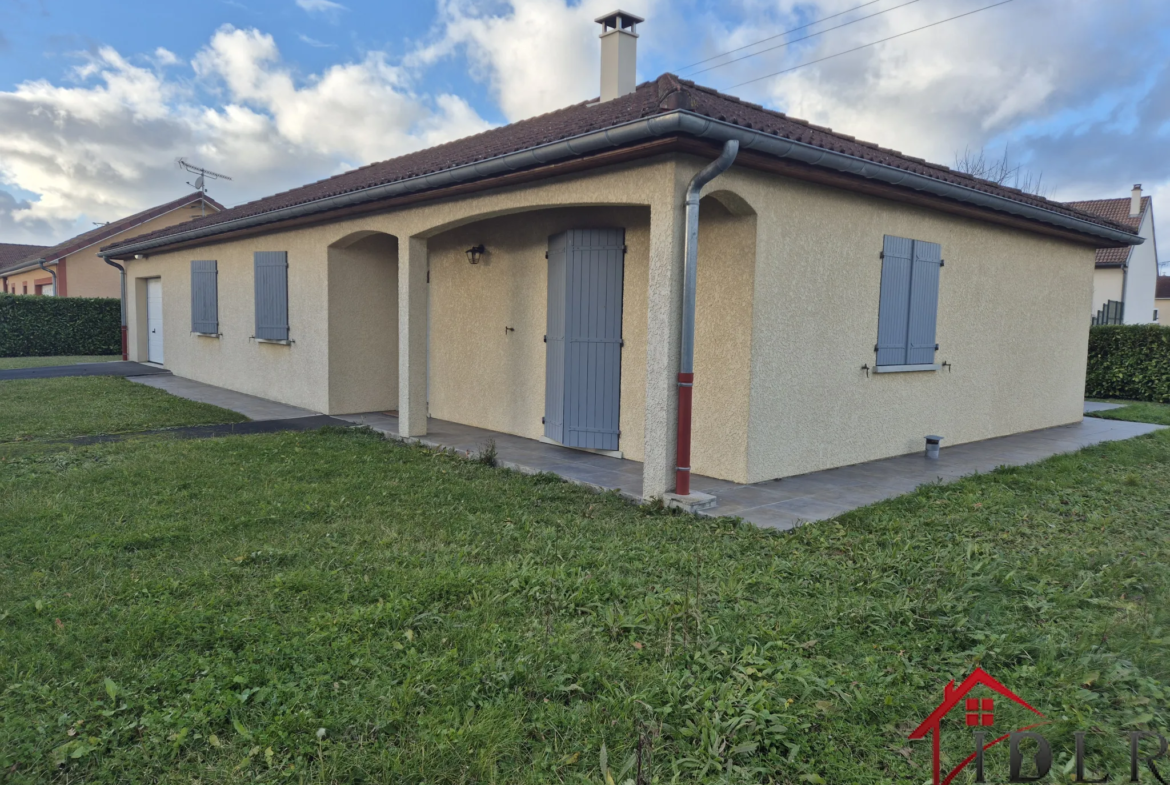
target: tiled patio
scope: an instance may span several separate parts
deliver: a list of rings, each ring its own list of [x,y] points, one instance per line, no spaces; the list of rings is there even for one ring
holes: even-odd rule
[[[750,485],[743,485],[696,475],[692,479],[693,489],[717,496],[717,506],[700,514],[712,516],[733,515],[765,528],[790,529],[802,523],[831,518],[862,506],[907,493],[925,483],[953,481],[967,475],[990,471],[1002,465],[1023,465],[1099,443],[1130,438],[1159,430],[1163,426],[1090,418],[1080,423],[944,448],[938,461],[927,460],[922,454],[906,455]],[[426,437],[409,440],[470,455],[480,452],[491,441],[495,445],[501,465],[528,473],[551,471],[570,481],[603,490],[616,490],[635,501],[641,498],[641,463],[598,455],[431,418]],[[397,418],[384,412],[339,417],[350,422],[367,425],[391,437],[398,438]]]
[[[717,496],[718,505],[700,514],[712,516],[733,515],[765,528],[790,529],[802,523],[831,518],[857,508],[910,492],[924,483],[950,482],[971,474],[990,471],[1002,465],[1023,465],[1095,444],[1131,438],[1160,430],[1162,426],[1087,417],[1080,423],[943,448],[939,461],[931,461],[918,453],[748,485],[743,485],[696,475],[692,479],[693,489]],[[641,501],[642,464],[431,418],[426,437],[405,440],[469,455],[480,453],[490,442],[495,444],[500,465],[527,473],[552,472],[569,481],[604,491],[616,491],[631,499]],[[234,410],[254,420],[282,420],[319,414],[167,374],[132,379],[177,395]],[[393,414],[377,412],[336,417],[341,420],[367,426],[398,440],[398,421]],[[1086,412],[1117,407],[1113,404],[1086,403]]]

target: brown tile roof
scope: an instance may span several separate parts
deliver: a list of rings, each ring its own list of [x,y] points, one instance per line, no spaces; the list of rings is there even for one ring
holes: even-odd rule
[[[0,270],[13,263],[21,261],[31,256],[35,257],[48,248],[48,246],[18,244],[0,243]]]
[[[50,247],[36,246],[29,246],[32,250],[18,258],[5,262],[0,256],[0,272],[12,268],[21,267],[39,259],[51,262],[88,247],[189,204],[198,203],[200,195],[197,191],[171,201],[97,227]],[[223,206],[210,197],[204,196],[208,205],[218,210],[224,210]]]
[[[1156,299],[1170,299],[1170,276],[1166,276],[1158,275],[1156,282]]]
[[[1128,227],[1135,232],[1139,230],[1142,219],[1151,202],[1151,197],[1144,196],[1141,203],[1141,214],[1130,217],[1131,197],[1067,202],[1069,206],[1110,220]],[[1096,265],[1100,267],[1121,266],[1128,261],[1131,249],[1127,247],[1120,248],[1105,248],[1096,250]]]
[[[134,242],[160,238],[182,231],[218,224],[429,174],[531,148],[682,108],[700,115],[948,182],[1116,229],[1113,222],[1031,194],[983,180],[790,117],[698,85],[669,73],[642,84],[632,93],[605,103],[588,101],[451,142],[352,170],[343,174],[231,208],[218,214],[136,238]],[[108,247],[112,250],[126,244],[125,240]]]

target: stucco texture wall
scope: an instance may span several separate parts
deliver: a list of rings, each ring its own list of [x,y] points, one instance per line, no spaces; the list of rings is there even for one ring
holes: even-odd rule
[[[1125,278],[1125,304],[1124,323],[1129,324],[1147,324],[1153,322],[1158,266],[1154,236],[1154,222],[1152,204],[1146,211],[1138,231],[1146,242],[1133,248],[1130,254],[1128,269]]]
[[[329,414],[343,414],[395,410],[398,402],[398,306],[397,283],[398,270],[397,239],[384,233],[356,238],[355,242],[334,244],[328,251],[328,346]]]
[[[945,446],[1075,422],[1081,420],[1094,258],[1091,248],[929,210],[812,184],[748,172],[733,172],[726,185],[745,197],[759,213],[754,295],[748,465],[751,482],[920,451],[926,434],[942,434]],[[861,366],[874,364],[883,240],[886,234],[940,243],[945,264],[940,275],[936,361],[953,364],[941,371],[866,375]]]

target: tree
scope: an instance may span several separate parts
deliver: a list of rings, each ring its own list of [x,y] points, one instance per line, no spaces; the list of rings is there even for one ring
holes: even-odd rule
[[[976,153],[966,146],[961,155],[956,152],[954,170],[1004,186],[1012,187],[1024,192],[1038,196],[1046,196],[1048,189],[1043,183],[1043,173],[1036,174],[1023,169],[1021,165],[1012,163],[1009,153],[1009,148],[1005,145],[1002,156],[998,158],[988,157],[984,147]]]

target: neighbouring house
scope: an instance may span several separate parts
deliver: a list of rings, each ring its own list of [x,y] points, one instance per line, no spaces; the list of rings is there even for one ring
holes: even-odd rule
[[[102,249],[126,268],[130,357],[163,365],[184,377],[332,414],[396,410],[401,435],[425,435],[430,417],[641,461],[645,498],[685,488],[686,470],[743,484],[923,450],[926,434],[943,435],[948,445],[1081,421],[1095,249],[1141,244],[1132,226],[967,175],[748,103],[668,74],[635,86],[633,56],[639,19],[621,11],[603,17],[601,98],[376,164]],[[688,189],[697,172],[733,160],[687,208]],[[683,272],[697,238],[697,278]]]
[[[1162,324],[1170,323],[1170,276],[1158,276],[1156,283],[1155,301],[1155,305],[1158,315],[1158,319],[1154,320]]]
[[[1098,215],[1131,228],[1145,241],[1141,245],[1126,247],[1104,247],[1097,250],[1093,283],[1092,323],[1097,324],[1144,324],[1158,322],[1160,314],[1155,304],[1155,288],[1158,275],[1157,251],[1152,198],[1142,195],[1142,185],[1133,186],[1131,197],[1070,202],[1068,206]]]
[[[183,197],[100,226],[50,247],[34,246],[0,246],[0,285],[5,293],[70,297],[120,297],[120,273],[105,262],[97,252],[101,245],[152,232],[222,210],[223,206],[204,194],[194,192]],[[4,248],[28,248],[24,253],[5,253]]]
[[[31,257],[36,257],[50,247],[46,246],[23,244],[0,243],[0,276],[5,269]],[[33,283],[34,290],[30,292],[22,292],[15,286],[10,290],[5,279],[1,279],[3,284],[0,288],[0,292],[16,294],[39,294],[36,290],[37,283]],[[28,282],[25,280],[23,288],[28,289]]]

